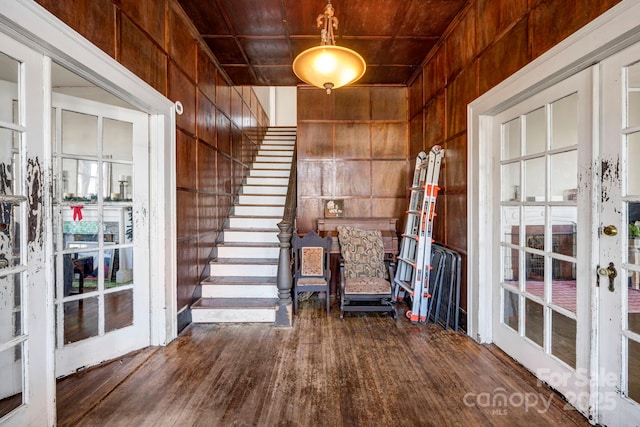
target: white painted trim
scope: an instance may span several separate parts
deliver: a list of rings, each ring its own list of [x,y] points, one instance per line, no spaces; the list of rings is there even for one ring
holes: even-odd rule
[[[275,126],[278,124],[276,123],[277,117],[277,112],[278,112],[276,103],[277,97],[276,87],[269,87],[269,112],[270,126]]]
[[[46,372],[52,374],[47,376],[46,383],[46,394],[48,399],[56,395],[55,362],[55,291],[53,286],[46,286],[46,300],[47,312],[45,315],[45,321],[46,325],[54,325],[46,330],[47,342],[46,346],[50,351],[46,356],[45,365]],[[43,112],[44,154],[44,158],[47,165],[51,165],[52,153],[52,143],[51,139],[52,131],[51,111],[52,105],[52,98],[51,91],[43,90],[44,95],[43,104]],[[51,199],[47,197],[44,202],[45,216],[45,236],[53,236],[52,212]],[[43,57],[43,82],[51,82],[51,70],[52,66],[50,58]],[[44,251],[46,259],[53,260],[53,239],[48,239],[45,243]],[[55,406],[48,408],[47,418],[55,424],[57,415]],[[52,184],[51,173],[45,173],[44,180],[45,188],[51,188]],[[50,265],[45,276],[53,277],[54,272]]]
[[[152,179],[149,184],[153,203],[157,208],[150,213],[150,282],[163,284],[159,292],[152,292],[150,296],[151,302],[151,345],[166,345],[178,335],[177,316],[177,243],[176,204],[176,161],[176,123],[173,104],[170,105],[171,115],[154,115],[150,117],[150,140],[155,141],[164,141],[164,146],[155,151],[151,146],[150,159],[150,177],[161,177],[166,173],[166,179]]]
[[[492,264],[486,264],[491,258],[491,245],[493,234],[493,204],[488,202],[491,198],[493,185],[493,175],[486,172],[494,169],[495,160],[491,156],[492,150],[488,150],[485,144],[481,145],[468,142],[468,197],[467,216],[468,220],[467,235],[468,242],[467,269],[468,274],[467,291],[467,334],[480,343],[487,343],[492,342],[492,326],[491,319],[493,303],[492,284]],[[473,114],[473,110],[468,108],[468,135],[492,135],[492,120],[488,117]],[[481,153],[482,148],[487,150]]]
[[[486,126],[487,118],[568,77],[590,66],[640,40],[640,24],[637,18],[640,14],[640,3],[636,0],[624,0],[495,87],[468,105],[468,131],[467,135],[468,175],[468,253],[467,260],[468,282],[468,335],[481,342],[491,342],[492,314],[489,302],[493,280],[492,267],[495,261],[493,251],[487,251],[486,244],[493,238],[490,208],[493,202],[487,198],[492,187],[490,168],[493,163]]]
[[[175,107],[171,101],[32,0],[12,0],[3,4],[0,14],[0,28],[10,36],[39,52],[48,56],[75,73],[150,114],[151,127],[150,132],[151,143],[150,152],[150,201],[151,253],[149,278],[151,289],[151,343],[155,345],[168,343],[177,336],[176,284],[177,270],[176,252],[175,147]]]
[[[593,170],[589,197],[593,207],[591,211],[589,220],[592,225],[590,240],[592,242],[590,264],[596,266],[599,258],[598,234],[598,229],[594,225],[599,223],[601,198],[600,194],[600,170],[596,160],[600,154],[601,135],[600,130],[601,126],[600,119],[601,91],[599,87],[601,80],[601,68],[595,65],[592,69],[592,104],[595,108],[591,110],[592,116],[591,120],[592,150],[589,157],[593,159],[592,166]],[[602,394],[598,393],[599,385],[602,381],[600,355],[598,346],[600,330],[598,320],[600,311],[599,306],[599,294],[597,290],[593,290],[590,294],[590,321],[592,326],[591,330],[589,356],[590,360],[589,371],[590,384],[589,393],[590,414],[594,420],[600,412],[603,403]]]

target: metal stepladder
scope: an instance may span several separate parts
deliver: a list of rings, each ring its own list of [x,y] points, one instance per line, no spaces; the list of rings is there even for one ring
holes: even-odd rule
[[[438,190],[438,180],[441,161],[444,155],[444,149],[438,145],[434,145],[428,155],[424,152],[420,152],[416,158],[415,170],[411,190],[410,201],[398,259],[393,289],[393,302],[402,301],[407,291],[411,297],[411,308],[406,314],[412,323],[426,323],[429,298],[429,276],[431,268],[431,252],[433,225],[435,214],[435,206]]]

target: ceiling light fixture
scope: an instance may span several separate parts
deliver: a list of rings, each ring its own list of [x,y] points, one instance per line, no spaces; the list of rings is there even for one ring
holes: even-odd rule
[[[366,64],[362,56],[353,50],[335,45],[334,30],[338,28],[338,20],[334,15],[334,10],[330,0],[328,0],[324,13],[320,14],[317,19],[318,28],[323,27],[321,31],[321,45],[305,50],[296,57],[293,63],[293,72],[303,81],[317,87],[326,89],[328,95],[332,89],[336,89],[354,82],[362,77],[366,69]]]

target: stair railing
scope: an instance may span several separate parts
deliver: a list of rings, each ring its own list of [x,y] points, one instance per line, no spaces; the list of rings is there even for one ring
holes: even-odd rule
[[[282,220],[277,225],[280,231],[278,237],[280,244],[279,260],[277,273],[278,303],[278,307],[276,313],[275,325],[281,327],[291,327],[293,318],[291,292],[293,281],[292,277],[291,256],[291,240],[294,228],[297,206],[297,151],[294,144],[294,150],[283,216]]]

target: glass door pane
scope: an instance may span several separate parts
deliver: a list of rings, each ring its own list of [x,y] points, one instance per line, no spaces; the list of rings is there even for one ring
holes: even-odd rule
[[[496,235],[494,253],[500,255],[501,265],[493,271],[500,277],[494,284],[492,337],[497,345],[541,378],[548,378],[550,374],[562,375],[563,383],[551,385],[562,393],[584,414],[589,411],[589,351],[591,327],[589,272],[591,240],[590,184],[578,181],[581,175],[590,176],[589,166],[592,160],[590,91],[591,87],[591,70],[587,70],[534,95],[494,116],[492,125],[499,175],[494,179],[493,199],[497,201],[493,211],[500,213],[499,231]]]
[[[55,174],[61,178],[56,201],[59,225],[57,246],[58,275],[60,310],[64,317],[63,345],[98,336],[133,323],[132,288],[133,284],[132,234],[133,213],[132,209],[133,141],[132,123],[74,111],[63,108],[54,108],[55,116],[60,118],[57,124],[58,136],[54,152],[61,153],[54,158]],[[117,291],[125,286],[128,290]]]
[[[576,279],[575,275],[577,210],[576,205],[578,160],[576,142],[577,128],[577,96],[575,92],[502,124],[503,146],[501,151],[505,156],[501,169],[505,177],[501,179],[502,209],[504,213],[502,229],[512,240],[503,242],[504,249],[509,255],[510,273],[503,277],[504,285],[513,285],[513,263],[516,258],[512,254],[523,254],[521,267],[525,275],[520,275],[518,285],[523,296],[524,328],[521,334],[547,353],[555,356],[575,369],[575,347]],[[523,145],[523,156],[515,157],[514,139]],[[514,129],[527,129],[518,138],[514,138]],[[524,199],[519,197],[519,188],[524,188]],[[552,135],[547,135],[547,129],[552,129]],[[521,169],[526,172],[522,175],[518,174]],[[520,233],[524,239],[520,243]]]
[[[21,182],[23,178],[19,159],[22,159],[22,131],[19,127],[22,100],[18,95],[18,85],[20,62],[0,52],[0,70],[5,71],[0,77],[0,379],[0,403],[0,419],[25,403],[24,390],[24,370],[23,347],[27,339],[24,323],[24,290],[26,266],[21,253],[20,241],[24,241],[24,210],[26,206],[26,198],[22,193]]]
[[[635,333],[640,334],[640,202],[627,202],[628,222],[628,241],[627,260],[628,266],[627,297],[628,329]],[[640,377],[637,381],[640,382]]]
[[[144,273],[148,268],[148,233],[147,218],[136,213],[147,212],[148,142],[148,118],[146,114],[122,107],[123,102],[54,63],[53,78],[64,75],[64,81],[75,81],[74,87],[89,87],[86,97],[78,97],[81,93],[63,85],[56,85],[52,99],[53,134],[52,141],[54,185],[54,228],[55,238],[57,355],[56,374],[60,376],[109,358],[108,354],[122,354],[147,344],[149,339],[149,286]]]
[[[626,77],[625,99],[626,112],[625,116],[626,127],[623,150],[626,177],[624,181],[623,198],[627,216],[627,243],[625,271],[626,281],[626,303],[623,308],[626,312],[627,324],[623,330],[626,334],[627,360],[627,382],[626,391],[629,398],[640,403],[640,367],[639,361],[640,337],[640,287],[638,283],[640,271],[640,175],[638,171],[640,163],[640,62],[626,67],[625,73]]]
[[[626,391],[629,398],[640,403],[640,244],[640,174],[636,165],[640,165],[640,129],[636,129],[640,123],[639,99],[640,91],[640,66],[636,64],[627,68],[628,77],[627,82],[627,123],[635,126],[628,129],[632,131],[626,134],[624,152],[626,167],[626,188],[623,192],[627,214],[627,228],[626,275],[626,301],[624,305],[627,321],[626,329],[627,365],[627,382]]]
[[[133,322],[132,293],[128,289],[120,298],[115,290],[119,287],[132,285],[131,265],[127,272],[125,254],[131,251],[132,238],[128,239],[125,229],[132,223],[131,207],[132,145],[132,123],[63,108],[54,108],[53,116],[57,118],[54,142],[54,172],[60,179],[55,197],[58,229],[57,250],[59,307],[58,314],[63,316],[59,345],[65,345],[101,335],[116,329],[113,325],[130,326]],[[123,300],[116,308],[126,320],[115,323],[111,320],[114,300]],[[82,100],[78,100],[78,110],[82,110]]]

